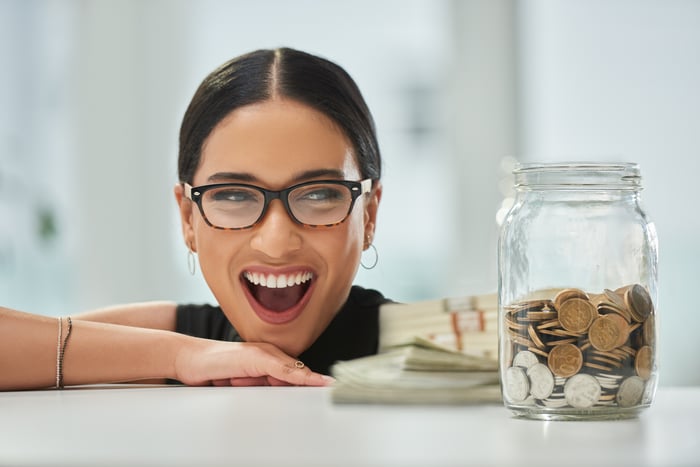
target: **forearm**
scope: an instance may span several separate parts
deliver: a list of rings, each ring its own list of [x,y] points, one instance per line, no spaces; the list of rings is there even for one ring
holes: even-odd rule
[[[149,378],[175,378],[175,360],[180,349],[188,344],[188,337],[171,332],[92,322],[73,319],[71,336],[65,347],[63,362],[63,383],[69,385],[132,381]],[[58,334],[58,319],[28,314],[0,308],[0,390],[45,388],[56,385],[56,377]],[[67,333],[67,320],[63,319],[62,341]]]

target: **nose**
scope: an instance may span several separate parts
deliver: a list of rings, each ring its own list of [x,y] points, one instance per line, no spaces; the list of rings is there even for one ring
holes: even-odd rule
[[[300,226],[292,220],[279,198],[271,201],[267,211],[264,216],[254,228],[254,233],[251,240],[251,247],[271,258],[278,259],[301,248],[302,238],[299,232]]]

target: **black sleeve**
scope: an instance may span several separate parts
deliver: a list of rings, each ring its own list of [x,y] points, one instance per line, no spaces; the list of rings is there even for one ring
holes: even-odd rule
[[[178,305],[176,311],[176,332],[196,337],[218,340],[225,340],[231,326],[225,315],[220,308],[209,305]]]

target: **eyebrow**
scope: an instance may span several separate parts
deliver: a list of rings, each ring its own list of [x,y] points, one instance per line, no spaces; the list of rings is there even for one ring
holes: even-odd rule
[[[337,169],[316,169],[299,173],[292,177],[291,182],[295,183],[317,178],[344,179],[344,172]],[[260,181],[257,177],[250,173],[242,172],[218,172],[211,175],[207,178],[207,182],[242,182],[251,183]]]

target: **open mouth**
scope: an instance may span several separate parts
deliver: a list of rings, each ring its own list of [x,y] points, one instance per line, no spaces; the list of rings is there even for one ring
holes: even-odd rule
[[[281,274],[268,274],[246,271],[242,275],[244,279],[243,282],[246,285],[252,299],[264,310],[280,313],[290,310],[294,308],[301,303],[308,291],[313,281],[313,273],[306,271],[301,271],[293,273]]]

